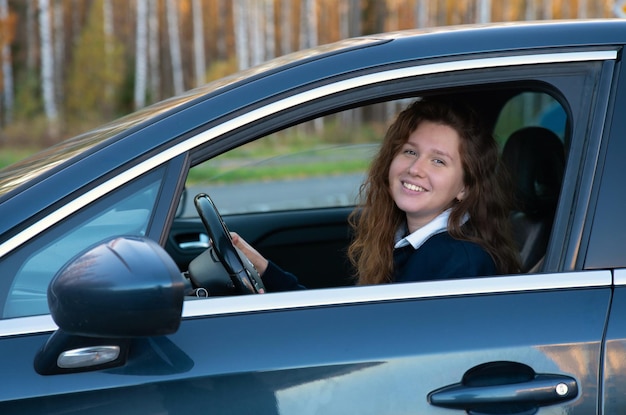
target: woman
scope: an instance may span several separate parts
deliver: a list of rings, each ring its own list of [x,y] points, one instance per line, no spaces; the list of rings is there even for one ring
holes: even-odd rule
[[[504,173],[500,170],[498,149],[493,137],[484,130],[477,115],[465,105],[434,99],[423,99],[415,102],[402,112],[389,128],[379,151],[360,190],[362,204],[349,219],[356,235],[348,250],[348,256],[356,271],[357,280],[360,285],[470,277],[519,272],[519,262],[508,219],[510,197],[501,183]],[[268,291],[302,289],[295,277],[268,261],[235,234],[234,242],[253,263],[261,274]]]

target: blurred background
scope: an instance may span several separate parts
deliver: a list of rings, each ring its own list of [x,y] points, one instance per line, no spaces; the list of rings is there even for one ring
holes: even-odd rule
[[[0,0],[0,167],[36,151],[150,104],[281,55],[350,37],[404,29],[463,24],[531,20],[625,17],[626,1],[622,0]]]

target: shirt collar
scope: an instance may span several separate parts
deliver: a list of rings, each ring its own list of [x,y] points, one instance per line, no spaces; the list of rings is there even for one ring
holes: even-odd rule
[[[432,236],[446,231],[451,210],[450,208],[436,217],[431,221],[422,227],[410,234],[404,237],[401,236],[407,232],[406,225],[397,231],[396,235],[394,248],[400,248],[409,245],[413,246],[414,249],[418,249],[422,244]],[[463,218],[462,222],[464,223],[468,220],[469,216],[466,214]]]

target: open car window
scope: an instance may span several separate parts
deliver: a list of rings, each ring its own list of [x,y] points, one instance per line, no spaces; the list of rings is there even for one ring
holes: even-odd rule
[[[222,154],[192,168],[187,179],[186,188],[190,196],[203,192],[210,194],[222,215],[353,206],[357,203],[358,191],[371,160],[378,149],[386,128],[393,118],[410,100],[397,100],[343,111],[302,123],[271,134]],[[178,216],[191,217],[198,215],[188,199]]]

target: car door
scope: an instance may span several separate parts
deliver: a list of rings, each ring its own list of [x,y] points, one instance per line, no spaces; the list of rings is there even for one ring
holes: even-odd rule
[[[318,113],[353,102],[445,91],[459,87],[495,89],[510,82],[548,84],[564,96],[576,121],[571,134],[572,149],[555,225],[543,273],[365,287],[328,288],[284,293],[185,300],[180,328],[175,334],[127,339],[130,351],[123,366],[76,373],[41,375],[34,370],[33,360],[55,329],[49,316],[18,316],[2,320],[1,354],[12,357],[0,361],[0,371],[12,374],[12,382],[1,389],[0,410],[4,413],[188,413],[195,411],[214,413],[363,413],[535,413],[597,414],[598,410],[603,337],[612,295],[612,276],[610,270],[589,270],[564,264],[578,254],[570,248],[580,241],[571,231],[582,224],[572,222],[592,191],[580,185],[598,158],[586,143],[599,144],[587,135],[591,117],[603,112],[606,103],[586,100],[590,88],[611,78],[611,63],[580,63],[569,66],[513,66],[498,70],[479,69],[460,73],[394,79],[369,93],[365,87],[343,97],[334,96],[311,112]],[[260,137],[277,126],[258,122],[210,141],[195,154],[188,154],[192,165],[212,158],[225,142],[235,143]],[[172,205],[171,200],[158,199],[156,211]],[[292,112],[303,120],[313,115],[298,108]],[[172,197],[174,185],[170,183],[163,195]],[[100,345],[111,339],[88,339]]]
[[[611,276],[608,270],[523,277],[517,276],[391,285],[380,287],[344,288],[216,299],[186,301],[183,321],[177,333],[169,336],[133,340],[133,352],[125,366],[92,372],[41,377],[33,372],[31,361],[23,356],[35,355],[47,336],[41,335],[15,337],[9,350],[3,341],[4,358],[1,366],[12,373],[14,382],[3,387],[2,413],[186,413],[195,412],[239,414],[337,414],[353,411],[366,414],[397,413],[531,413],[541,407],[540,413],[596,414],[603,332],[611,296]],[[40,399],[42,381],[47,397]],[[30,378],[34,388],[24,390]]]

